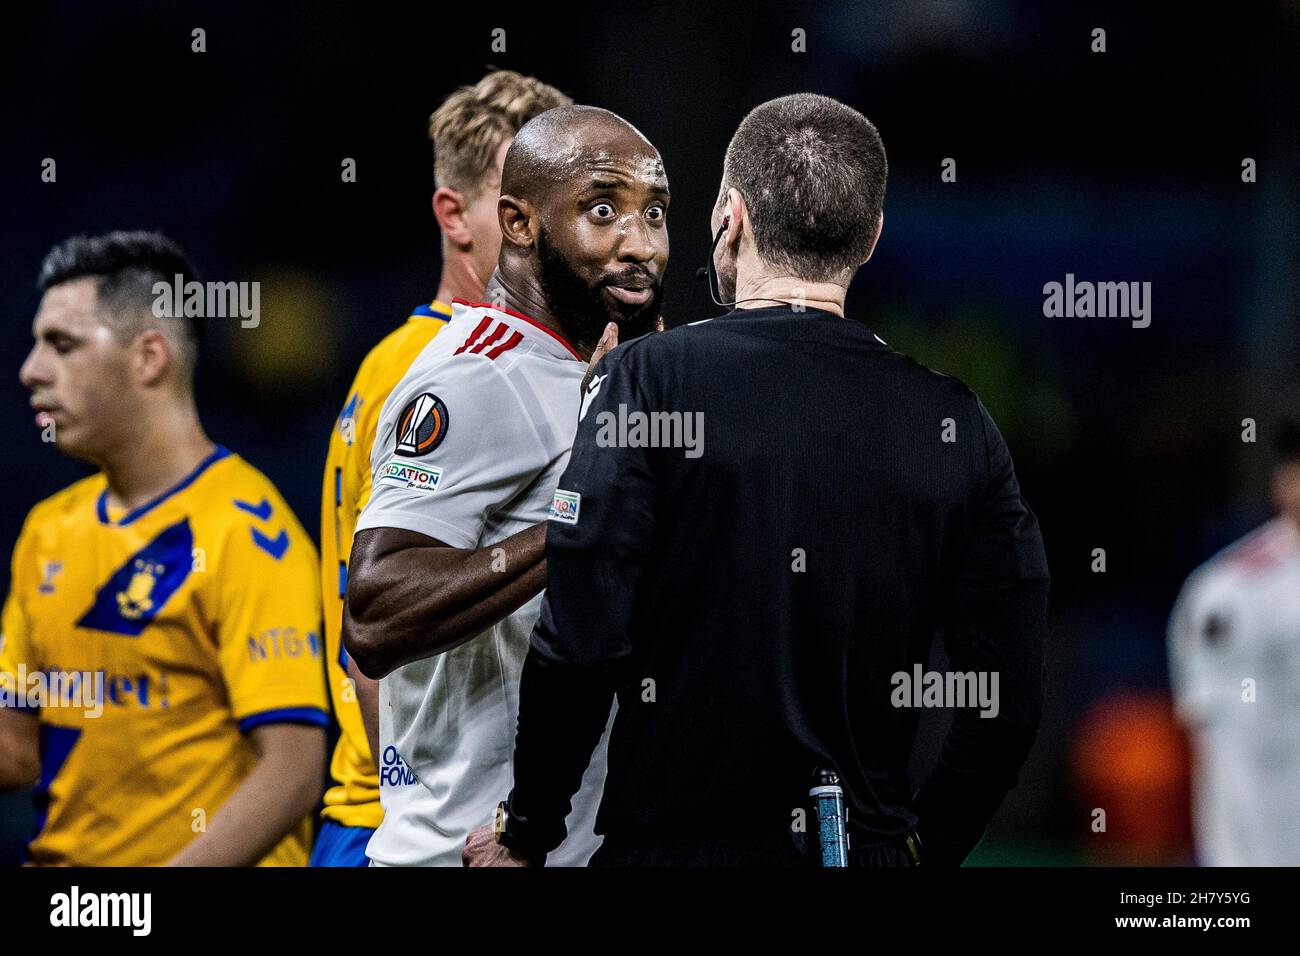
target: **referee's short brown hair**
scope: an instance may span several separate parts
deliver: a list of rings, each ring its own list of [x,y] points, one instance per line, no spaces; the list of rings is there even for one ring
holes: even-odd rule
[[[759,256],[767,263],[797,277],[813,281],[845,280],[867,257],[873,245],[884,200],[887,171],[885,148],[876,127],[859,112],[829,97],[813,94],[795,94],[765,102],[747,114],[732,139],[726,154],[719,205],[724,202],[727,189],[736,188],[745,199]]]

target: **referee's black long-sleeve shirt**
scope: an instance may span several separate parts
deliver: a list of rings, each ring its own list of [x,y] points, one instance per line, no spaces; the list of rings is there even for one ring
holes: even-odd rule
[[[818,765],[836,769],[845,785],[853,842],[887,841],[917,827],[925,859],[958,862],[975,846],[1029,753],[1040,717],[1048,574],[1038,523],[1020,493],[1008,449],[986,410],[967,387],[892,350],[862,324],[826,312],[779,307],[745,310],[620,345],[602,360],[584,398],[583,415],[561,491],[578,495],[576,521],[551,519],[547,533],[548,588],[523,672],[511,812],[517,831],[538,851],[559,845],[569,804],[618,694],[606,785],[596,827],[610,845],[689,845],[697,840],[770,847],[788,835]],[[926,666],[932,641],[942,626],[950,671],[997,673],[997,717],[982,717],[976,705],[957,710],[937,768],[917,792],[906,771],[920,710],[893,705],[893,675]],[[704,426],[695,448],[644,446],[671,418],[636,433],[637,414],[676,413]]]

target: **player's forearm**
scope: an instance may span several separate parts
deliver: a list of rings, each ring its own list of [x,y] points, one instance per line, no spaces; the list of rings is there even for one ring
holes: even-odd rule
[[[436,546],[404,546],[388,550],[372,549],[363,531],[354,550],[343,624],[344,645],[362,673],[376,679],[407,663],[450,650],[507,616],[546,587],[545,526],[541,523],[489,547],[470,550]]]
[[[546,582],[546,562],[542,559],[513,572],[503,572],[487,586],[455,590],[453,598],[419,600],[408,608],[396,611],[390,618],[374,617],[361,629],[353,628],[353,635],[364,634],[354,654],[359,669],[378,679],[405,664],[451,650],[508,616],[543,589]],[[350,627],[345,617],[345,636]],[[458,606],[456,598],[468,601]]]
[[[355,661],[349,657],[347,669],[349,678],[353,680],[356,691],[356,697],[373,763],[377,769],[382,762],[379,739],[379,682],[364,675],[356,665]]]
[[[0,748],[0,792],[6,792],[23,789],[33,786],[39,778],[39,761],[33,764],[26,761],[27,755],[14,755]]]
[[[262,859],[315,809],[325,765],[325,734],[320,728],[295,726],[286,746],[280,746],[261,755],[252,771],[240,786],[207,822],[206,830],[169,862],[169,866],[252,866]]]
[[[431,634],[413,631],[408,658],[399,661],[404,663],[448,650],[472,638],[508,616],[543,590],[546,584],[546,564],[543,556],[520,571],[503,580],[504,573],[472,589],[458,590],[457,594],[465,597],[448,600],[436,614],[437,622]]]
[[[40,767],[38,736],[38,719],[33,712],[20,711],[12,708],[0,707],[0,792],[25,788],[34,784],[39,777]]]

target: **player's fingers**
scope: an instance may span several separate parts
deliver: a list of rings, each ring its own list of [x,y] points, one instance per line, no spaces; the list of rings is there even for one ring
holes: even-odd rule
[[[618,327],[616,323],[610,322],[606,326],[601,338],[596,347],[591,364],[594,366],[604,355],[618,344]]]
[[[585,374],[580,384],[580,393],[585,393],[592,377],[596,366],[606,353],[618,345],[618,325],[611,321],[606,327],[592,355]]]

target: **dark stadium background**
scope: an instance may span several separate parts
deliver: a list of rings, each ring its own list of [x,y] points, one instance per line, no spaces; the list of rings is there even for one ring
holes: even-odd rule
[[[1001,425],[1044,531],[1054,577],[1048,702],[1035,753],[972,863],[1189,862],[1185,752],[1169,716],[1163,627],[1179,585],[1190,569],[1267,516],[1267,420],[1299,374],[1296,63],[1300,9],[1295,3],[1220,6],[1200,12],[968,0],[866,3],[630,5],[357,4],[347,12],[310,4],[136,2],[126,5],[64,2],[7,6],[0,68],[4,147],[0,151],[0,357],[0,546],[6,559],[28,507],[86,472],[40,442],[17,377],[39,296],[33,282],[46,249],[73,232],[158,226],[183,243],[209,279],[262,282],[261,327],[215,321],[199,389],[207,431],[268,473],[315,535],[326,438],[364,351],[434,291],[438,264],[425,119],[443,96],[494,65],[537,74],[577,98],[624,114],[662,150],[673,191],[665,314],[671,325],[716,314],[694,273],[708,251],[707,217],[729,136],[750,106],[790,91],[821,91],[855,105],[881,128],[891,163],[883,240],[849,293],[848,311],[899,349],[972,385]],[[1125,319],[1044,319],[1041,286],[1070,272],[1080,279],[1152,282],[1152,326],[1134,330]],[[24,794],[0,801],[1,856],[11,861],[31,818]],[[915,761],[920,770],[933,758],[943,716],[928,713]],[[1244,417],[1260,421],[1260,443],[1240,441]],[[1108,808],[1107,832],[1090,832],[1091,807]],[[57,159],[57,185],[39,181],[44,157]],[[1258,183],[1241,182],[1242,158],[1258,160]],[[357,159],[358,182],[340,182],[342,158]],[[207,30],[207,53],[190,53],[192,28]],[[1090,53],[1092,28],[1107,30],[1107,53]],[[939,181],[944,157],[957,159],[957,182]],[[1106,548],[1107,573],[1089,571],[1095,547]],[[491,30],[506,29],[507,52],[491,52]],[[793,29],[807,30],[807,53],[791,52]],[[780,409],[755,409],[756,426],[780,419]]]

